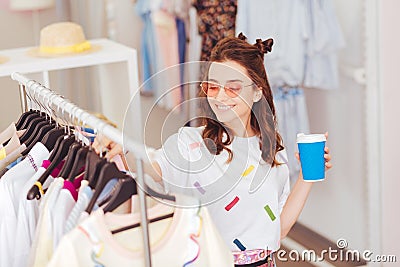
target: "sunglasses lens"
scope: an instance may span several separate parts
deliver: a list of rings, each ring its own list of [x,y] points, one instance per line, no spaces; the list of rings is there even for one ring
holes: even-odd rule
[[[237,97],[240,93],[242,89],[242,85],[241,83],[237,83],[233,82],[231,83],[227,83],[225,86],[225,92],[228,96],[232,98]]]
[[[207,96],[213,97],[217,95],[219,91],[219,85],[214,83],[208,82],[202,82],[201,85],[201,87],[204,92]]]

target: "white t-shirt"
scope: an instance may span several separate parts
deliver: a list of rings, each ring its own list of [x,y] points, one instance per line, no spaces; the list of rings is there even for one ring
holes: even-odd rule
[[[37,225],[35,236],[32,247],[30,251],[29,258],[29,262],[28,266],[33,266],[37,267],[46,266],[50,259],[53,253],[53,239],[52,235],[53,231],[53,221],[51,215],[51,211],[54,206],[57,199],[62,188],[64,183],[64,179],[57,177],[53,182],[46,193],[39,206],[39,219]]]
[[[45,146],[42,143],[38,142],[33,147],[24,160],[4,174],[0,181],[0,238],[0,266],[12,266],[14,253],[13,253],[15,242],[15,236],[17,229],[17,219],[20,197],[24,184],[37,172],[43,161],[49,156],[49,152]]]
[[[23,267],[27,265],[27,260],[29,255],[29,251],[35,236],[36,226],[39,216],[39,206],[41,199],[36,199],[28,200],[26,196],[30,189],[39,178],[46,170],[44,167],[40,167],[36,173],[26,182],[21,192],[19,202],[17,229],[15,236],[14,261],[13,267]],[[43,188],[47,189],[54,179],[52,176],[49,176],[44,183]]]
[[[200,199],[201,203],[208,206],[211,216],[223,238],[232,251],[256,249],[269,249],[275,251],[280,247],[280,214],[290,192],[289,173],[285,151],[278,152],[277,159],[283,164],[273,168],[262,160],[258,137],[242,138],[236,136],[229,147],[233,153],[233,160],[227,164],[228,154],[224,149],[219,155],[212,155],[205,146],[201,134],[204,128],[182,127],[178,133],[168,138],[161,149],[157,151],[154,158],[161,167],[164,185],[167,192],[191,195]]]

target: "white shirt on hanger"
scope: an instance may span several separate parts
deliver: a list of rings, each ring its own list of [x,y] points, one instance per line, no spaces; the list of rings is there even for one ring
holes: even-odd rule
[[[33,147],[25,159],[6,173],[3,176],[0,180],[0,223],[1,227],[0,254],[0,266],[12,266],[14,253],[15,240],[15,236],[17,229],[17,218],[20,196],[24,185],[38,170],[43,160],[47,159],[49,152],[45,146],[42,143],[38,142]]]

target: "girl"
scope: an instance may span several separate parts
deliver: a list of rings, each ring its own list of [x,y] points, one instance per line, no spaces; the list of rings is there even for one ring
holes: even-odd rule
[[[264,66],[264,54],[271,51],[273,42],[271,38],[263,42],[259,39],[255,45],[248,44],[245,37],[241,33],[238,38],[231,37],[221,40],[212,51],[206,77],[202,83],[199,95],[204,116],[201,127],[182,127],[178,134],[168,139],[161,149],[154,154],[151,166],[145,166],[145,172],[151,175],[154,180],[162,184],[167,191],[192,190],[191,194],[196,194],[206,204],[221,235],[233,252],[236,266],[275,266],[273,253],[279,249],[281,239],[285,237],[296,221],[305,203],[312,186],[303,180],[301,171],[291,193],[289,186],[289,174],[286,155],[281,138],[276,128],[277,123],[272,93]],[[96,150],[106,146],[109,150],[107,157],[111,158],[122,151],[121,147],[110,141],[100,137],[95,140],[94,145]],[[326,170],[331,168],[329,149],[325,147]]]

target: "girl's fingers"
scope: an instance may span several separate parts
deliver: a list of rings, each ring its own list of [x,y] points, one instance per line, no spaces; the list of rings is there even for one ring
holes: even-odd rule
[[[330,150],[328,147],[325,147],[324,149],[325,153],[329,154]]]
[[[329,154],[325,154],[324,157],[327,162],[331,160],[331,155]]]
[[[325,163],[326,170],[330,169],[331,167],[332,169],[332,164],[328,162]]]

